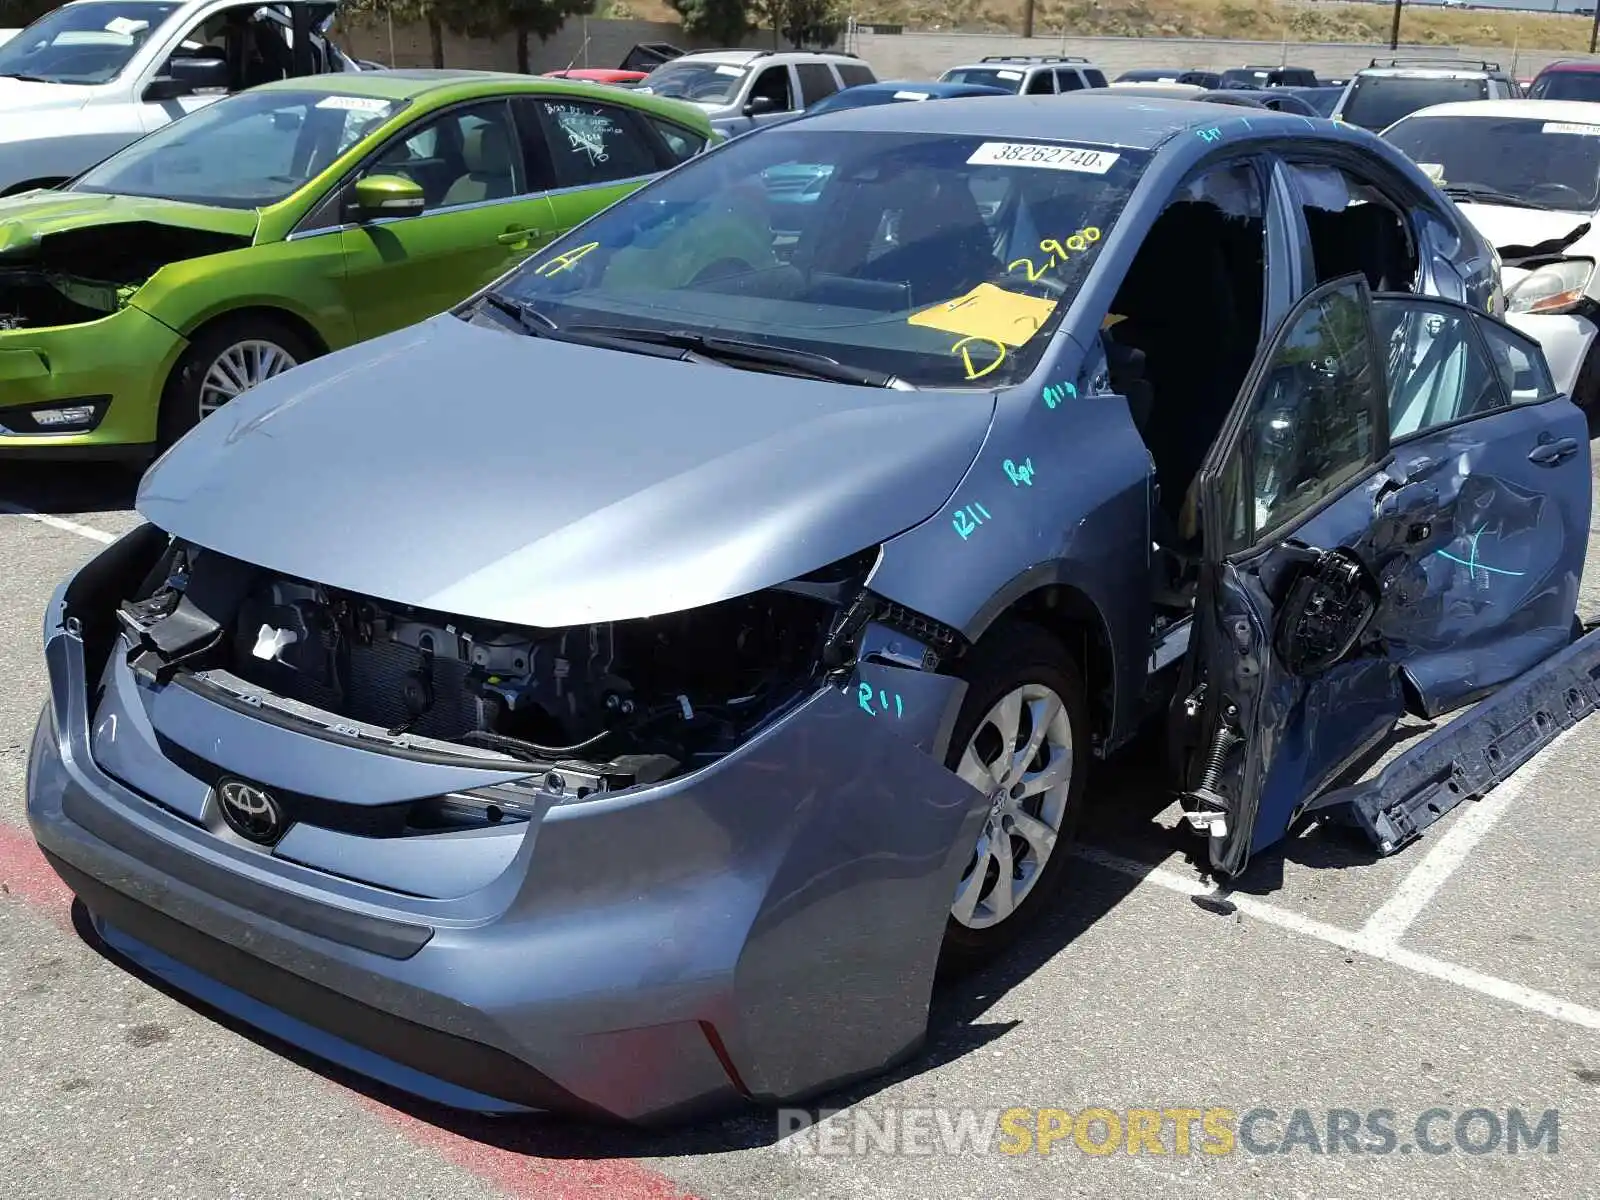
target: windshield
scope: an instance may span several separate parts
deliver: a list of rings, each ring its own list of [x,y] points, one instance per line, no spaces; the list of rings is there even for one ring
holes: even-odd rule
[[[738,65],[695,62],[670,64],[655,69],[636,90],[660,96],[702,103],[723,104],[730,102],[736,97],[747,69]]]
[[[1385,138],[1418,164],[1443,187],[1467,189],[1475,187],[1505,194],[1536,206],[1590,212],[1600,208],[1600,111],[1594,124],[1503,117],[1421,116],[1404,120],[1388,132]],[[1471,201],[1465,193],[1456,199]]]
[[[1020,90],[1025,76],[1024,72],[1012,69],[981,67],[966,67],[949,70],[939,78],[942,82],[949,82],[975,84],[999,88],[1014,93]]]
[[[1269,79],[1270,71],[1266,69],[1246,68],[1225,70],[1220,77],[1221,86],[1264,86]]]
[[[1591,101],[1600,100],[1600,72],[1594,71],[1555,70],[1543,73],[1534,82],[1527,98],[1536,99]]]
[[[56,9],[30,25],[0,47],[0,75],[64,84],[100,84],[116,79],[154,30],[160,27],[179,5],[172,3],[119,2],[115,0],[93,0]]]
[[[1488,96],[1487,80],[1480,77],[1429,77],[1362,75],[1355,79],[1341,116],[1347,122],[1378,132],[1404,117],[1423,108],[1442,103],[1482,99]]]
[[[528,305],[558,327],[611,332],[628,327],[729,339],[814,356],[926,387],[997,386],[1027,377],[1076,294],[1150,157],[1146,152],[949,135],[806,130],[803,122],[736,141],[661,178],[556,242],[502,285],[501,297]]]
[[[368,132],[400,110],[406,102],[318,92],[256,90],[211,104],[141,139],[82,175],[69,190],[167,199],[232,208],[261,208],[286,198],[328,168]]]
[[[1285,89],[1288,93],[1303,101],[1319,115],[1325,117],[1330,116],[1343,93],[1343,89],[1335,87],[1305,87]]]

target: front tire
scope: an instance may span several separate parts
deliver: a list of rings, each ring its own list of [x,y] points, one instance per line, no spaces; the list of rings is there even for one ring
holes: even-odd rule
[[[958,971],[975,966],[1007,948],[1058,896],[1069,874],[1070,847],[1082,812],[1089,746],[1086,693],[1079,666],[1057,640],[1035,626],[1019,623],[996,629],[968,655],[962,674],[970,685],[952,736],[946,766],[989,796],[990,810],[955,892],[942,953],[946,967]]]
[[[173,370],[161,402],[158,436],[160,449],[171,445],[202,420],[245,391],[315,356],[314,350],[296,329],[269,317],[246,316],[219,321],[201,330]]]

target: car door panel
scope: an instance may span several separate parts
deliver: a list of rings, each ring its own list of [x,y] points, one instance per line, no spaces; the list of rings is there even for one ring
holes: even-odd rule
[[[499,101],[452,110],[419,124],[379,151],[362,173],[398,173],[422,185],[431,208],[418,215],[358,223],[340,232],[346,263],[346,289],[360,338],[367,339],[442,312],[503,274],[552,237],[556,219],[546,194],[529,194],[521,147],[507,102]]]
[[[1389,473],[1396,483],[1389,507],[1409,496],[1408,535],[1425,541],[1429,551],[1406,577],[1385,582],[1394,600],[1385,622],[1392,657],[1400,664],[1422,713],[1431,716],[1459,707],[1535,665],[1569,642],[1587,542],[1592,487],[1586,418],[1567,398],[1556,395],[1546,373],[1521,391],[1539,399],[1518,401],[1516,370],[1496,371],[1491,337],[1513,352],[1523,342],[1523,373],[1539,370],[1537,349],[1508,327],[1463,307],[1415,298],[1376,298],[1380,335],[1390,337],[1391,421],[1400,437]],[[1403,328],[1383,315],[1395,303],[1413,315],[1408,322],[1426,346],[1403,345]],[[1436,367],[1447,360],[1477,365],[1450,375]],[[1416,412],[1427,404],[1437,419],[1418,429]],[[1430,368],[1446,378],[1442,399],[1426,374]]]
[[[1191,822],[1209,833],[1212,866],[1236,875],[1254,854],[1280,840],[1317,794],[1382,740],[1408,707],[1452,707],[1524,671],[1568,640],[1590,509],[1587,458],[1569,445],[1583,420],[1566,399],[1553,396],[1537,347],[1522,339],[1520,360],[1490,352],[1483,329],[1520,337],[1461,305],[1412,295],[1371,297],[1361,279],[1324,284],[1299,303],[1265,348],[1201,474],[1206,550],[1197,606],[1197,635],[1186,670],[1185,711],[1201,722],[1183,768]],[[1394,337],[1398,327],[1426,334],[1402,345]],[[1406,439],[1387,453],[1392,421]],[[1513,404],[1518,387],[1541,401]]]

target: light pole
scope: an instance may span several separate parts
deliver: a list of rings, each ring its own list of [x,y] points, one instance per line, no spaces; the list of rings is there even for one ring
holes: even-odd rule
[[[1402,0],[1395,0],[1391,32],[1390,50],[1397,50],[1401,19]]]
[[[1590,55],[1596,53],[1597,40],[1600,40],[1600,3],[1596,3],[1595,17],[1591,32],[1591,39],[1589,51]]]

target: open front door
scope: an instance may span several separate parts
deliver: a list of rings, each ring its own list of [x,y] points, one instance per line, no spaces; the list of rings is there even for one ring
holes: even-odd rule
[[[1208,834],[1212,866],[1225,875],[1241,872],[1252,852],[1279,839],[1300,810],[1333,775],[1389,731],[1405,706],[1398,671],[1369,635],[1386,579],[1398,561],[1421,557],[1430,519],[1380,468],[1389,450],[1385,360],[1374,335],[1372,302],[1364,281],[1354,277],[1324,285],[1300,300],[1264,346],[1199,476],[1205,551],[1195,609],[1195,631],[1181,689],[1184,799],[1190,822]]]

